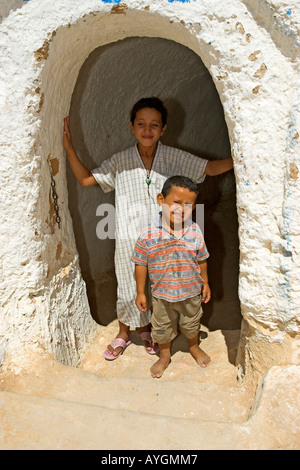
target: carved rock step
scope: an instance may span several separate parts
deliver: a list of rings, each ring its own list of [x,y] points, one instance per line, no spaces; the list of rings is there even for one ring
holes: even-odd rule
[[[191,382],[163,381],[151,379],[124,378],[116,377],[103,377],[77,369],[64,366],[54,363],[49,367],[44,363],[43,369],[37,370],[33,373],[20,374],[2,384],[2,390],[45,398],[51,398],[77,404],[102,407],[113,410],[131,411],[150,415],[172,417],[187,419],[200,419],[204,421],[231,422],[242,422],[246,420],[249,413],[249,409],[246,395],[237,388],[204,383]]]
[[[133,344],[131,351],[119,358],[118,368],[111,364],[103,364],[97,369],[92,362],[103,356],[98,338],[96,342],[96,354],[92,348],[79,368],[67,367],[52,360],[45,354],[27,362],[27,369],[11,370],[9,374],[0,370],[0,449],[111,449],[146,450],[261,449],[298,449],[300,428],[298,407],[300,366],[274,367],[265,376],[256,394],[252,414],[248,418],[248,412],[252,397],[237,387],[235,368],[225,360],[224,354],[218,350],[218,337],[214,336],[213,344],[206,343],[205,350],[219,355],[219,360],[214,362],[206,369],[201,369],[181,351],[174,353],[172,363],[162,379],[156,380],[149,377],[149,365],[155,358],[147,356],[142,346]],[[95,369],[97,374],[85,369]],[[179,367],[184,362],[184,368]]]
[[[172,361],[161,379],[153,379],[148,371],[157,358],[146,353],[136,332],[132,333],[133,342],[127,349],[124,354],[114,361],[106,361],[103,356],[103,350],[113,333],[110,328],[100,328],[100,332],[91,345],[79,368],[67,367],[46,357],[40,357],[30,368],[17,374],[7,376],[0,386],[2,390],[51,398],[95,406],[101,406],[117,410],[135,411],[154,415],[222,422],[242,422],[247,419],[251,402],[245,392],[238,387],[236,368],[228,360],[228,353],[223,334],[214,331],[203,341],[205,350],[211,355],[212,361],[208,368],[201,368],[191,356],[186,348],[186,340],[180,336],[173,344]]]
[[[238,424],[201,421],[197,419],[172,418],[168,416],[156,416],[135,411],[115,410],[109,409],[99,406],[82,404],[53,398],[46,398],[9,392],[0,392],[0,401],[1,424],[0,433],[0,449],[21,450],[25,449],[42,450],[110,449],[143,450],[178,449],[183,450],[200,449],[224,449],[245,448],[245,439],[249,439],[249,430]]]
[[[200,368],[188,352],[184,338],[178,337],[172,346],[172,362],[161,379],[153,379],[148,371],[157,358],[146,353],[137,332],[132,332],[133,342],[123,355],[112,363],[103,359],[103,350],[115,333],[116,325],[100,327],[98,335],[89,347],[79,368],[68,367],[50,359],[48,355],[34,359],[31,365],[17,373],[0,376],[0,395],[4,438],[0,443],[0,448],[25,448],[96,448],[113,448],[155,449],[158,444],[164,448],[202,448],[198,438],[188,440],[184,432],[203,433],[203,448],[230,444],[229,436],[217,443],[210,442],[207,425],[214,434],[218,428],[222,434],[230,423],[236,433],[235,423],[242,423],[247,420],[250,403],[246,393],[238,388],[236,368],[228,362],[228,349],[225,343],[225,336],[219,332],[210,333],[203,341],[203,348],[214,358],[208,368]],[[167,436],[160,445],[159,428]],[[179,435],[175,431],[176,427],[180,427]],[[169,426],[174,426],[174,431],[170,432]],[[82,439],[77,441],[82,431]]]

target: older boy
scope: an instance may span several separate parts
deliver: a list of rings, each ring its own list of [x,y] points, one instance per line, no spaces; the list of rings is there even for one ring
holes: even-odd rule
[[[196,184],[186,177],[182,176],[173,176],[166,180],[161,193],[157,197],[157,201],[162,208],[162,212],[154,224],[143,230],[136,243],[132,258],[135,265],[135,270],[137,290],[136,305],[141,312],[147,310],[147,303],[145,290],[148,271],[150,280],[153,300],[152,331],[153,339],[159,344],[160,358],[151,368],[151,376],[160,378],[170,362],[170,344],[177,334],[177,325],[187,338],[190,353],[201,367],[206,367],[210,362],[210,357],[198,346],[198,337],[202,312],[201,301],[207,303],[211,296],[208,281],[206,260],[209,256],[201,231],[198,225],[191,220],[191,214],[195,206],[198,190]]]

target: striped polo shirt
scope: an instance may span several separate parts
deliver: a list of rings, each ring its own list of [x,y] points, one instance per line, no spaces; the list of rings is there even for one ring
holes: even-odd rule
[[[148,266],[148,271],[151,284],[152,295],[157,298],[161,298],[170,302],[175,302],[184,300],[195,296],[201,293],[203,282],[201,275],[201,270],[198,262],[206,260],[209,256],[200,228],[197,224],[192,222],[184,228],[181,238],[177,238],[162,226],[161,221],[161,214],[157,219],[154,223],[143,230],[136,243],[134,251],[132,255],[132,260],[135,264]]]

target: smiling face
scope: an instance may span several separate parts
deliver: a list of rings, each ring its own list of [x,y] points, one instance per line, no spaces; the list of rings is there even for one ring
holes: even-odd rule
[[[169,192],[165,197],[161,193],[157,196],[157,200],[160,206],[162,206],[162,213],[163,221],[173,230],[182,230],[184,227],[184,222],[191,218],[192,212],[195,207],[197,195],[194,191],[190,191],[188,188],[176,186],[173,186]]]
[[[159,139],[163,134],[166,128],[166,124],[164,127],[162,124],[162,117],[160,112],[153,108],[143,108],[137,112],[135,118],[134,123],[130,122],[130,126],[132,131],[136,138],[140,147],[147,149],[156,148],[157,143]]]

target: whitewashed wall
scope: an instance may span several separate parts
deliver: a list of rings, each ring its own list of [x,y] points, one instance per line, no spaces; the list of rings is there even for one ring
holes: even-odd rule
[[[65,363],[76,364],[96,327],[91,317],[78,262],[78,257],[68,205],[66,178],[66,164],[62,149],[62,119],[68,114],[73,91],[81,65],[95,48],[131,36],[146,36],[170,39],[188,47],[199,55],[213,78],[223,106],[231,144],[237,187],[237,204],[241,255],[239,293],[245,323],[240,358],[246,370],[262,372],[272,365],[294,362],[300,299],[300,240],[298,199],[300,195],[298,175],[299,167],[299,97],[298,53],[299,9],[294,2],[233,0],[229,2],[218,0],[203,1],[129,0],[125,3],[91,0],[76,2],[69,0],[32,0],[3,19],[0,29],[1,83],[0,103],[1,149],[1,231],[0,248],[1,286],[0,358],[9,357],[20,363],[23,348],[33,349],[41,346]],[[50,173],[47,159],[52,161],[62,222],[60,230],[55,222],[50,194]]]

